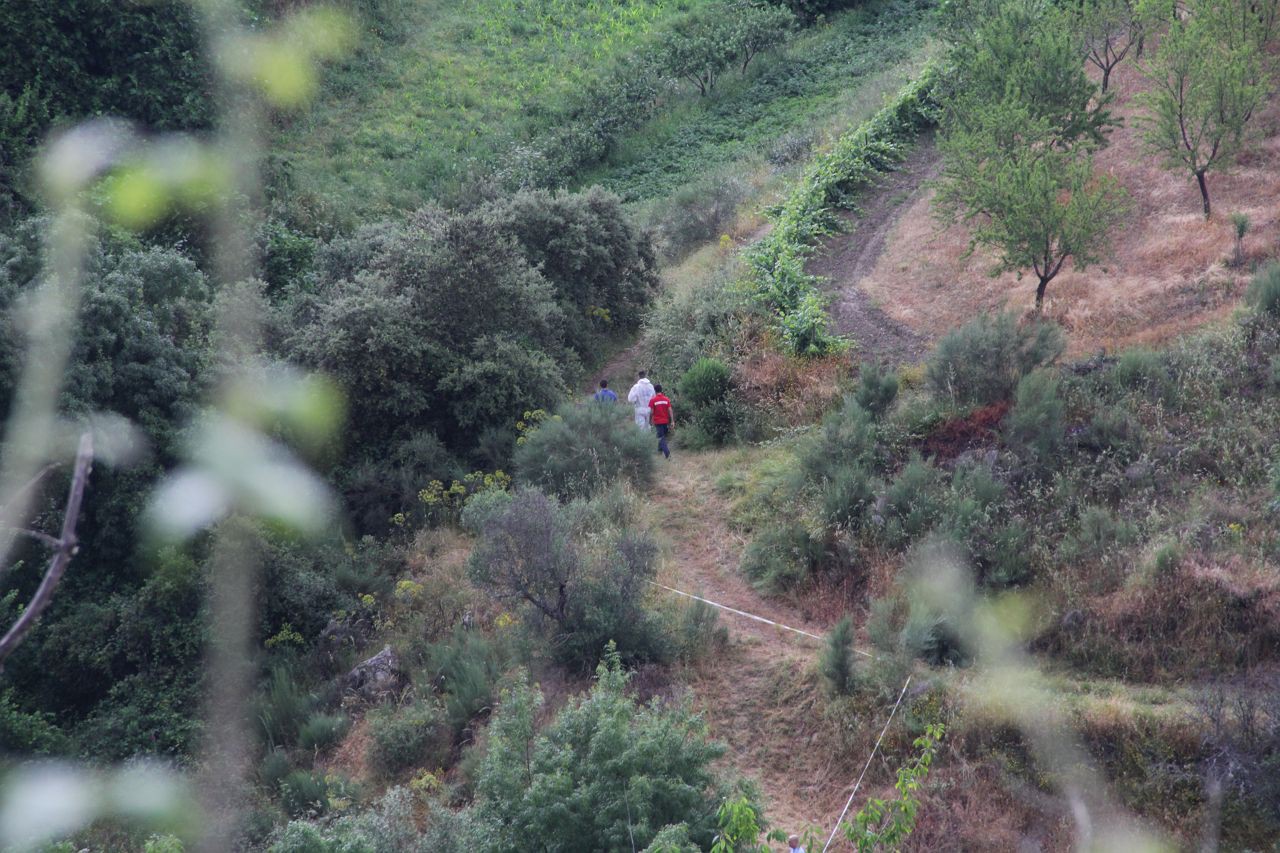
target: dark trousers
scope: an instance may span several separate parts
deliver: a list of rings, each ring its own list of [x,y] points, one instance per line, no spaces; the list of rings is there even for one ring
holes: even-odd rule
[[[667,439],[669,428],[669,424],[657,424],[655,427],[657,432],[659,449],[665,457],[669,458],[670,454]]]

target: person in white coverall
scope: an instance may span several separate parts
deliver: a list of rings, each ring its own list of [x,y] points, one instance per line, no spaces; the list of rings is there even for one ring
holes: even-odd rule
[[[654,388],[644,371],[639,371],[637,382],[633,385],[628,394],[627,399],[634,407],[635,423],[642,428],[648,428],[650,424],[650,412],[649,403],[655,392]]]

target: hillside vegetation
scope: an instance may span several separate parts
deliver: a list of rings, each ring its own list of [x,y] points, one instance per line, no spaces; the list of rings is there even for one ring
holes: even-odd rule
[[[424,850],[777,853],[792,833],[813,850],[1269,850],[1280,840],[1280,264],[1265,195],[1273,176],[1280,3],[1008,0],[624,0],[346,0],[335,5],[224,0],[118,9],[104,0],[16,5],[0,14],[20,59],[0,79],[0,705],[0,849],[401,853]],[[675,407],[670,459],[625,399],[637,371],[646,371]]]

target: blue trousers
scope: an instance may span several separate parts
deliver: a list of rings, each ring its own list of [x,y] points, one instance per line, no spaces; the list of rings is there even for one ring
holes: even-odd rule
[[[669,428],[669,424],[657,424],[655,426],[657,433],[659,450],[663,453],[664,457],[669,458],[670,454],[667,439]]]

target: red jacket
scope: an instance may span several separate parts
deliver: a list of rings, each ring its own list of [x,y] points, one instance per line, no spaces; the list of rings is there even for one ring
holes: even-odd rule
[[[670,399],[660,392],[650,399],[649,404],[651,412],[651,423],[655,425],[671,424],[673,414],[672,405]]]

